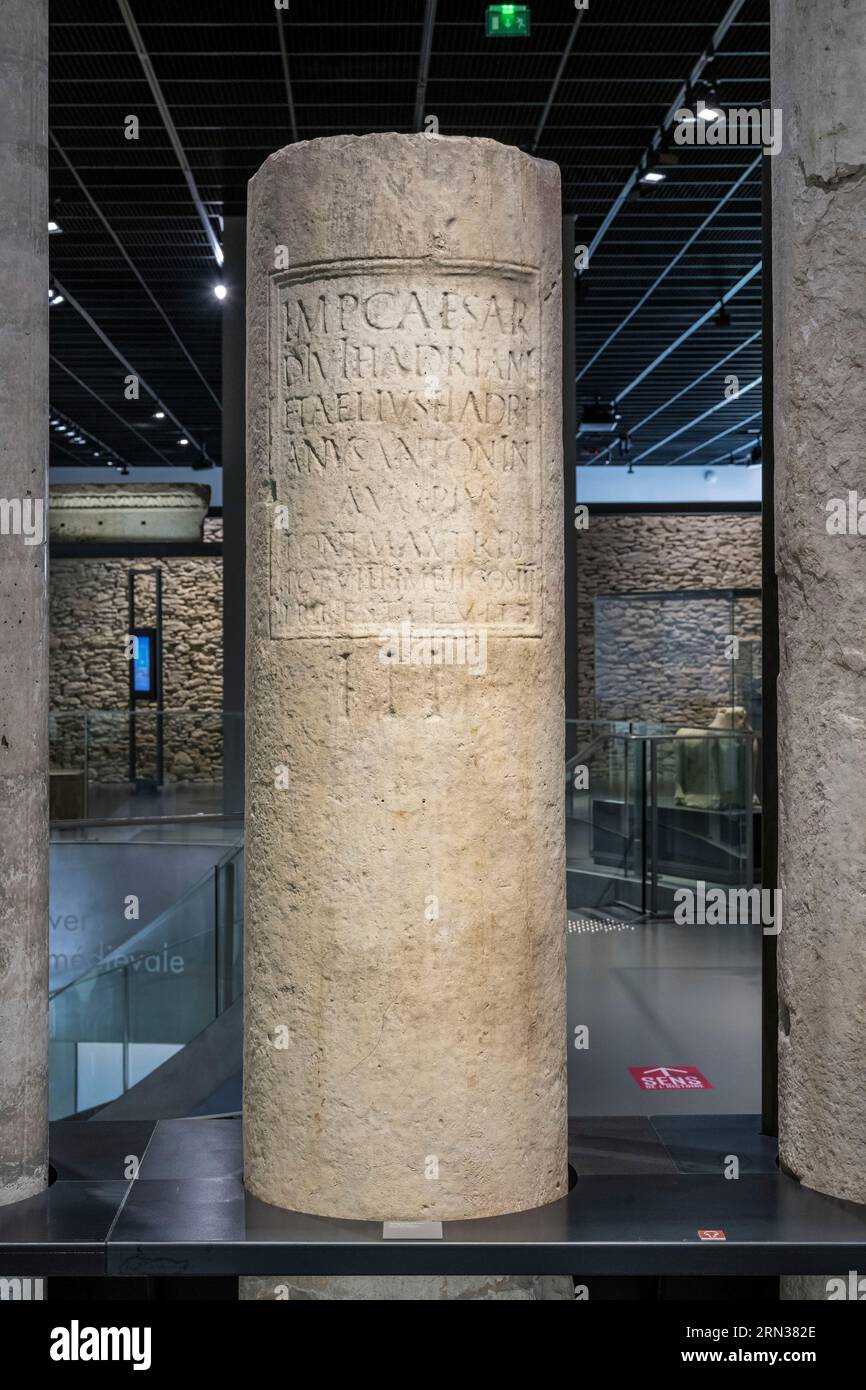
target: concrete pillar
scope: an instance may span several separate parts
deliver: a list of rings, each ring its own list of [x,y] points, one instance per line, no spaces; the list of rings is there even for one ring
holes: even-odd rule
[[[783,111],[783,151],[773,160],[776,512],[780,616],[779,742],[780,776],[780,875],[784,916],[779,939],[779,1155],[785,1168],[810,1188],[866,1203],[866,719],[863,714],[866,661],[866,516],[858,524],[857,499],[866,499],[864,383],[866,348],[866,5],[847,0],[774,0],[772,14],[773,106]]]
[[[242,713],[244,709],[245,589],[245,341],[246,329],[245,298],[246,216],[226,215],[224,219],[223,246],[225,258],[223,277],[229,292],[223,307],[222,330],[222,359],[223,593],[223,810],[226,815],[244,813],[244,737]]]
[[[4,309],[0,326],[0,629],[0,823],[4,842],[0,863],[0,1204],[30,1197],[47,1182],[47,764],[47,670],[46,541],[48,394],[47,0],[0,0],[0,302]]]
[[[314,1214],[373,1221],[481,1217],[539,1206],[566,1193],[564,937],[561,333],[561,234],[558,168],[488,140],[386,134],[293,144],[270,157],[250,184],[248,267],[247,939],[244,1120],[246,1186],[269,1203]]]

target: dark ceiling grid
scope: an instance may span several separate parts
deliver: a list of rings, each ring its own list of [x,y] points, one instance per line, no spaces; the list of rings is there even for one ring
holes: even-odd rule
[[[760,261],[760,158],[750,149],[722,146],[679,149],[680,163],[668,169],[666,182],[626,202],[593,254],[590,271],[582,284],[577,324],[578,401],[616,399],[639,369],[662,359],[621,405],[621,427],[627,430],[651,417],[630,441],[628,459],[665,464],[718,462],[722,449],[745,464],[755,443],[753,413],[756,388],[745,390],[760,374],[760,277],[754,274],[729,303],[730,326],[709,322],[672,353],[661,356],[689,325],[704,315]],[[759,105],[769,97],[767,6],[747,0],[725,36],[712,69],[723,105]],[[578,242],[589,245],[612,204],[611,195],[601,197],[583,181],[576,201]],[[582,461],[621,461],[618,449],[607,449],[581,438]],[[742,393],[736,400],[724,401],[725,378],[732,373],[738,377]],[[726,57],[728,50],[743,51],[743,26],[750,25],[747,59]],[[755,16],[763,20],[763,47],[755,42]],[[710,370],[731,352],[737,354],[720,368]],[[675,89],[665,96],[670,103],[679,96]],[[714,440],[721,430],[727,431],[723,443]],[[714,24],[723,16],[707,13]],[[634,313],[644,295],[646,305]]]
[[[298,137],[415,127],[419,113],[438,116],[441,132],[483,135],[531,148],[541,117],[545,116],[536,153],[561,164],[565,210],[576,213],[578,242],[590,242],[649,144],[670,104],[730,5],[724,0],[593,0],[579,21],[567,0],[531,0],[532,34],[528,40],[486,40],[483,0],[436,0],[425,89],[418,100],[428,0],[292,0],[289,12],[276,12],[268,0],[128,0],[201,199],[218,232],[222,209],[237,207],[249,178],[273,149]],[[211,291],[220,274],[117,0],[51,0],[51,126],[76,175],[51,151],[52,209],[64,232],[51,239],[52,271],[213,457],[219,458],[220,306]],[[664,184],[624,204],[598,247],[582,287],[576,328],[578,373],[629,314],[634,314],[576,386],[579,401],[618,396],[760,259],[760,168],[718,207],[756,154],[751,149],[686,149]],[[744,386],[760,374],[760,274],[729,300],[730,325],[709,322],[661,360],[622,402],[623,424],[641,426],[630,443],[632,459],[688,425],[677,438],[648,456],[647,462],[707,462],[753,443],[755,390],[716,412],[726,372],[736,372]],[[191,462],[172,421],[154,421],[151,400],[124,401],[123,368],[67,303],[51,310],[52,352],[65,368],[52,367],[52,405],[138,463],[155,460],[143,437],[177,464]],[[769,96],[768,0],[745,0],[713,65],[723,104],[761,105]],[[635,307],[715,208],[715,214],[635,313]],[[123,140],[123,117],[133,112],[142,120],[139,143]],[[742,428],[716,442],[719,431],[738,421]]]

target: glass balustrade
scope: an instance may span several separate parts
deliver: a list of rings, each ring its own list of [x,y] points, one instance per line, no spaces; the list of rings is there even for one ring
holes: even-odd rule
[[[50,1118],[70,1116],[115,1099],[197,1035],[242,994],[243,849],[235,846],[216,866],[178,900],[99,963],[50,995]]]
[[[49,714],[49,739],[51,782],[51,819],[56,822],[95,818],[129,818],[157,810],[162,814],[216,814],[222,810],[226,755],[243,744],[243,714],[212,710],[158,710],[148,705],[132,710],[55,711]]]
[[[709,729],[680,731],[649,722],[569,721],[566,732],[566,829],[569,908],[635,919],[641,916],[671,917],[676,889],[695,885],[751,887],[755,879],[758,742],[756,735]],[[235,842],[189,887],[138,930],[117,940],[102,958],[56,988],[51,995],[51,1116],[57,1119],[109,1103],[187,1043],[242,995],[244,850]],[[168,830],[157,825],[146,832],[154,835],[158,838]],[[135,843],[112,846],[117,851],[135,850]]]

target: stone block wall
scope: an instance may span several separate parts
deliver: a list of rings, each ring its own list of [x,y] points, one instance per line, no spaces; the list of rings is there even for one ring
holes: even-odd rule
[[[736,703],[746,703],[750,692],[760,696],[760,601],[756,598],[737,599],[734,631],[740,639],[740,659],[733,663],[725,655],[725,637],[731,632],[729,604],[720,597],[662,602],[634,597],[643,593],[761,588],[761,533],[758,513],[603,513],[591,510],[589,527],[577,536],[578,709],[580,718],[633,719],[702,726],[709,725],[717,706],[730,704],[732,683]],[[600,615],[604,615],[602,631],[595,630]]]
[[[89,779],[96,782],[125,782],[128,762],[128,663],[123,649],[127,630],[127,569],[158,567],[162,570],[163,600],[164,749],[166,781],[196,782],[220,780],[222,772],[222,558],[218,555],[147,558],[53,558],[50,567],[50,672],[51,758],[53,767],[82,767],[83,758],[83,711],[89,711]],[[136,720],[139,774],[147,777],[155,767],[155,720],[152,704],[142,703]],[[136,584],[136,622],[148,626],[155,621],[155,583],[145,575]]]

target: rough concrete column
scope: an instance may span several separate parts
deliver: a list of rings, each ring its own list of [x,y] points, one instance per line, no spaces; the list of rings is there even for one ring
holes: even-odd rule
[[[487,140],[387,134],[294,144],[270,157],[250,184],[248,270],[247,936],[244,1117],[246,1186],[266,1202],[310,1213],[374,1221],[487,1216],[546,1204],[566,1192],[562,635],[561,236],[558,168]]]
[[[779,941],[780,1156],[784,1166],[811,1188],[866,1203],[866,705],[866,515],[858,521],[857,500],[866,499],[864,381],[866,351],[866,5],[845,0],[774,0],[772,14],[773,105],[783,112],[783,148],[773,163],[777,567],[779,579],[781,658],[779,687],[780,855],[783,919]]]
[[[0,326],[0,635],[0,822],[4,844],[0,862],[0,1204],[34,1195],[47,1181],[47,704],[46,536],[48,396],[47,0],[0,0],[0,302],[4,309]]]

